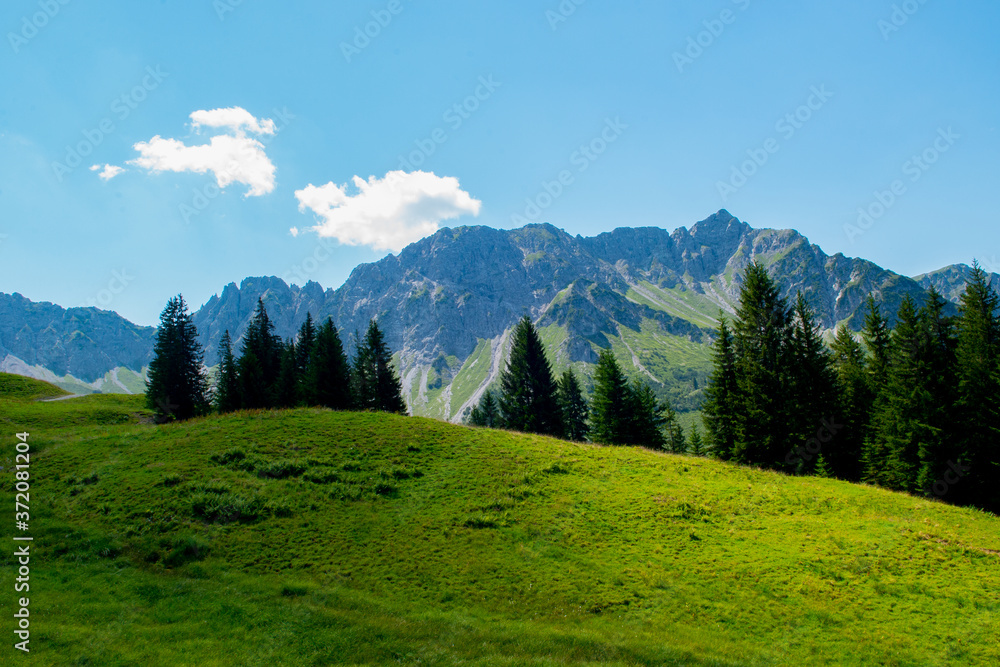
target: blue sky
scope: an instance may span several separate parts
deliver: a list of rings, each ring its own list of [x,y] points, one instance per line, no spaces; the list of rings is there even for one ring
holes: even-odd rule
[[[167,299],[180,291],[195,308],[228,283],[252,275],[276,275],[338,288],[358,263],[373,261],[435,227],[478,224],[507,228],[542,220],[586,237],[621,226],[687,227],[723,207],[755,227],[795,227],[828,252],[864,257],[909,276],[976,257],[999,272],[1000,236],[993,208],[999,176],[1000,4],[989,2],[847,0],[839,3],[766,3],[759,0],[584,2],[416,2],[406,0],[277,3],[243,0],[88,3],[77,0],[9,0],[0,7],[0,290],[69,306],[91,304],[117,311],[137,323],[154,324]]]

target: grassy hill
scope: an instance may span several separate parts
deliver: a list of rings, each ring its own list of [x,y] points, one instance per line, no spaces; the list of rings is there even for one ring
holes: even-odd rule
[[[548,665],[588,663],[706,665],[984,665],[1000,663],[1000,605],[995,594],[1000,575],[1000,519],[987,514],[837,481],[789,477],[701,459],[638,450],[575,444],[539,437],[454,426],[430,419],[310,410],[242,413],[165,426],[152,426],[139,396],[91,396],[52,403],[35,402],[42,388],[17,390],[1,375],[0,422],[7,431],[0,498],[12,508],[13,432],[31,431],[32,664],[309,665],[379,663]],[[13,602],[13,561],[7,548],[1,558],[5,610]]]

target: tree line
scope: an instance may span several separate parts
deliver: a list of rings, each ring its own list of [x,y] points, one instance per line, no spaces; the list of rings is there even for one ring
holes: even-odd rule
[[[198,333],[181,295],[169,300],[161,316],[147,382],[147,403],[159,423],[187,419],[214,411],[226,414],[237,410],[321,406],[339,410],[379,411],[406,414],[399,378],[392,365],[392,354],[381,330],[373,318],[363,338],[357,337],[353,359],[349,359],[337,328],[329,317],[317,327],[309,313],[295,338],[283,341],[276,333],[263,304],[259,299],[252,319],[245,332],[237,355],[228,329],[221,338],[218,374],[213,388],[203,366],[204,351],[198,341]]]
[[[667,401],[661,401],[645,381],[628,379],[610,349],[601,350],[594,375],[594,386],[591,399],[585,398],[580,381],[571,370],[567,370],[556,380],[539,335],[530,318],[524,315],[513,330],[509,360],[500,378],[498,391],[487,390],[467,417],[467,424],[542,434],[578,441],[587,440],[608,445],[633,445],[679,452],[689,451],[690,443],[686,442],[675,412]],[[696,453],[701,453],[701,440],[696,431],[692,436]]]
[[[761,265],[754,263],[746,270],[733,323],[722,319],[714,347],[714,368],[706,394],[704,416],[710,453],[721,459],[793,473],[834,477],[998,511],[1000,507],[1000,305],[986,273],[975,263],[961,295],[958,316],[946,316],[947,301],[932,287],[919,305],[907,294],[896,313],[894,327],[873,297],[868,296],[860,341],[842,324],[829,347],[823,340],[813,312],[800,292],[792,305],[779,296],[779,289]]]

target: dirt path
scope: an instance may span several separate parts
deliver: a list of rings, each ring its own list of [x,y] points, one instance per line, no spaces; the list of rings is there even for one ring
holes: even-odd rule
[[[71,394],[69,395],[50,398],[39,399],[40,402],[50,402],[61,401],[80,397],[85,396],[90,394]]]

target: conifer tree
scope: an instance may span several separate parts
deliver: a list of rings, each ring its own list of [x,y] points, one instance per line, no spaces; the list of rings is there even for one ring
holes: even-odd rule
[[[676,415],[668,404],[661,403],[649,385],[642,380],[632,384],[628,393],[628,408],[626,444],[642,446],[652,449],[668,449],[675,452],[674,446],[682,450],[684,446],[683,434],[676,419]],[[665,436],[665,429],[669,428],[670,440]]]
[[[590,437],[595,442],[612,445],[623,445],[629,442],[630,412],[633,403],[631,387],[610,349],[601,349],[594,375],[594,389],[590,414]]]
[[[873,421],[873,431],[870,445],[866,453],[867,479],[894,490],[915,491],[920,462],[920,443],[930,437],[925,418],[931,398],[926,390],[924,379],[927,373],[922,349],[926,338],[922,320],[910,296],[906,294],[897,313],[897,323],[891,334],[886,384],[880,395]]]
[[[787,376],[786,399],[791,442],[804,444],[815,437],[825,420],[841,421],[837,411],[834,377],[829,353],[822,339],[814,313],[803,294],[798,292],[793,311],[793,321],[785,372]],[[815,461],[803,457],[798,459],[795,472],[806,475],[814,469]],[[837,432],[829,442],[822,444],[829,459],[832,451],[838,449],[843,445]]]
[[[220,362],[215,394],[215,408],[222,414],[232,412],[239,409],[240,405],[239,382],[237,375],[236,361],[233,355],[231,337],[227,329],[220,340]]]
[[[929,493],[929,489],[949,471],[949,462],[955,463],[961,456],[960,446],[955,435],[954,411],[956,400],[956,341],[953,318],[945,315],[946,300],[931,286],[920,314],[924,337],[920,352],[924,373],[921,379],[927,399],[919,415],[925,431],[918,448],[920,464],[916,482],[917,487]]]
[[[298,390],[299,402],[303,404],[310,404],[312,399],[310,383],[312,379],[311,375],[310,360],[313,354],[316,337],[316,331],[311,313],[307,312],[307,318],[300,328],[296,340],[296,371],[298,379]]]
[[[293,340],[289,340],[281,347],[279,370],[275,390],[275,406],[283,408],[290,408],[299,405],[299,377],[297,367],[297,353],[296,346]]]
[[[887,404],[889,399],[885,392],[888,382],[890,355],[890,346],[892,335],[887,319],[876,302],[873,295],[869,294],[866,301],[866,310],[862,336],[868,351],[867,362],[867,375],[871,400],[868,425],[863,442],[861,462],[861,480],[884,485],[888,458],[885,439],[879,435],[883,430],[883,417],[888,409]]]
[[[722,460],[727,460],[732,457],[737,439],[737,428],[740,402],[738,385],[736,379],[736,366],[733,337],[725,318],[720,316],[720,324],[717,338],[714,345],[714,368],[705,391],[706,398],[703,409],[703,419],[707,432],[709,448],[714,456]]]
[[[328,318],[321,324],[312,337],[311,352],[307,363],[306,378],[302,385],[306,402],[310,405],[322,406],[337,410],[348,410],[355,406],[351,390],[352,386],[350,366],[337,329],[333,324],[332,319]],[[300,340],[309,340],[309,335],[300,336]],[[307,319],[307,323],[311,326],[311,319]]]
[[[203,371],[203,351],[197,339],[197,331],[182,295],[170,299],[161,314],[154,347],[154,357],[149,366],[146,394],[147,406],[155,412],[157,423],[186,419],[206,413],[210,406],[208,399],[208,383]]]
[[[960,302],[960,315],[958,320],[957,371],[957,426],[955,435],[960,442],[960,458],[948,479],[937,480],[954,488],[955,501],[974,504],[995,513],[1000,512],[1000,300],[985,272],[975,261]]]
[[[874,395],[868,373],[866,355],[861,345],[844,324],[837,329],[835,340],[832,345],[834,373],[836,377],[837,401],[842,429],[836,436],[838,445],[829,452],[830,456],[823,456],[829,476],[851,481],[861,480],[864,444],[868,436],[871,411]]]
[[[276,385],[280,367],[281,340],[274,333],[273,325],[269,319],[263,303],[259,298],[254,316],[244,333],[240,358],[237,363],[242,407],[248,409],[255,409],[273,407],[276,397]]]
[[[791,314],[776,285],[762,265],[754,262],[746,268],[734,328],[734,344],[739,403],[737,415],[737,437],[732,458],[739,462],[779,469],[786,467],[785,459],[788,453],[802,444],[789,438],[789,403],[786,392],[786,375],[791,322]]]
[[[499,405],[492,390],[487,390],[481,398],[479,403],[473,408],[466,423],[475,426],[494,428],[502,428],[502,424],[500,416]]]
[[[518,431],[562,436],[562,425],[556,397],[556,385],[542,342],[531,320],[525,314],[513,329],[510,356],[500,379],[500,392],[499,401],[502,418],[506,428]]]
[[[589,408],[578,380],[572,370],[566,370],[559,379],[557,386],[557,402],[559,406],[563,427],[563,434],[566,439],[573,441],[581,442],[585,440],[589,432],[588,425]]]
[[[704,442],[697,425],[693,425],[690,433],[688,442],[687,453],[693,456],[699,457],[704,456]]]
[[[354,398],[358,408],[362,410],[407,414],[407,409],[402,397],[401,383],[392,364],[392,354],[377,323],[372,318],[362,344],[357,347],[357,356],[354,363],[354,373],[357,379],[355,385],[358,391]]]
[[[688,453],[688,443],[685,437],[676,413],[668,401],[661,405],[663,412],[663,420],[662,435],[664,442],[664,448],[673,453],[678,454]]]
[[[868,365],[870,384],[873,395],[876,396],[886,384],[889,360],[889,350],[891,335],[889,324],[876,302],[873,295],[869,294],[866,300],[866,308],[864,324],[862,335],[870,357]]]

